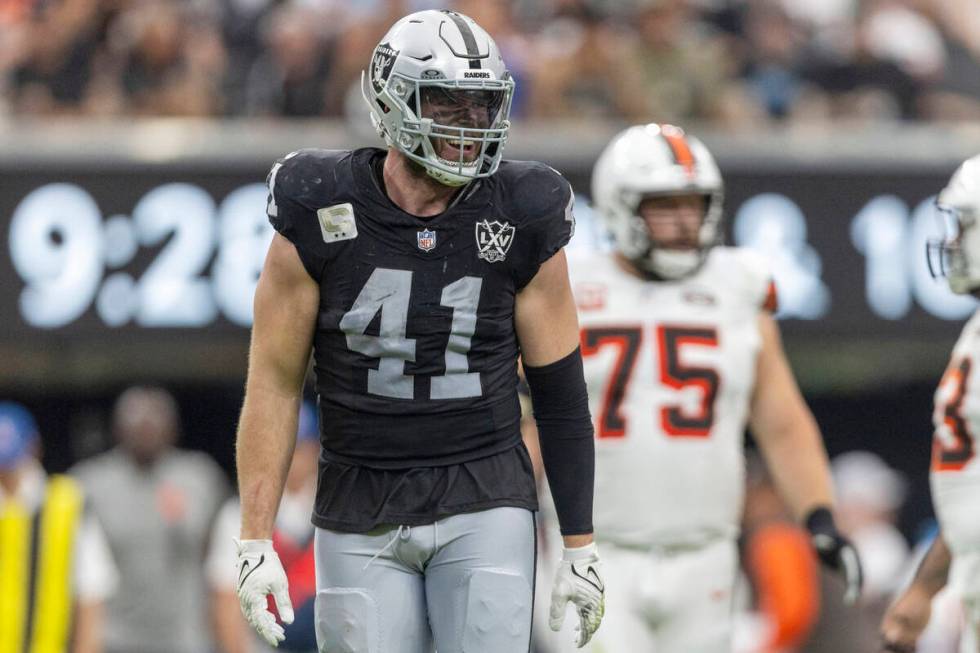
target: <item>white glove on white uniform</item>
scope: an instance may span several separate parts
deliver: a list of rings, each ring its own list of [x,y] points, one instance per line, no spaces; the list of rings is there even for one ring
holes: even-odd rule
[[[556,632],[560,630],[564,620],[567,602],[572,602],[579,617],[579,624],[576,628],[576,644],[580,649],[587,643],[598,628],[604,613],[604,583],[601,576],[601,567],[595,542],[585,546],[563,550],[562,560],[557,571],[551,596],[550,619],[550,628]]]
[[[269,645],[276,646],[285,638],[284,630],[275,617],[268,609],[267,597],[270,593],[274,598],[282,622],[288,624],[293,623],[294,615],[288,592],[288,583],[286,575],[271,540],[246,540],[240,541],[236,539],[238,580],[237,592],[243,614],[248,622]]]

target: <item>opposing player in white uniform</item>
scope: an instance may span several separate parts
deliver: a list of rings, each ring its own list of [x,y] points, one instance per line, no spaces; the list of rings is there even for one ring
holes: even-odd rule
[[[579,312],[584,363],[597,440],[595,534],[604,544],[609,611],[589,650],[608,652],[702,653],[730,651],[731,595],[737,567],[736,541],[743,499],[743,433],[748,421],[787,501],[810,529],[823,561],[844,571],[852,598],[859,592],[860,572],[856,552],[836,530],[831,514],[832,494],[826,456],[815,421],[802,398],[782,350],[778,328],[772,316],[776,294],[764,261],[750,251],[719,246],[723,188],[719,171],[707,147],[675,126],[654,124],[633,127],[619,134],[602,153],[593,172],[593,202],[615,238],[615,252],[570,260],[571,278]]]
[[[964,653],[978,653],[980,638],[980,461],[976,457],[980,429],[980,310],[966,324],[952,352],[951,359],[935,393],[933,419],[935,430],[930,478],[934,505],[941,530],[919,567],[911,584],[886,613],[881,627],[885,650],[903,653],[915,651],[915,643],[929,621],[932,598],[949,582],[962,599],[967,622],[960,650]],[[950,229],[944,240],[930,247],[930,254],[936,253],[952,291],[958,294],[980,294],[980,155],[964,162],[938,197],[938,207],[949,218],[946,222]]]

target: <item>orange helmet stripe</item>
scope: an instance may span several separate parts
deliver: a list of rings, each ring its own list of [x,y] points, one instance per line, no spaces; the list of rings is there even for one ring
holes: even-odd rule
[[[694,176],[696,162],[693,153],[682,129],[671,125],[663,125],[661,129],[661,134],[670,148],[675,160],[679,165],[683,166],[688,175]]]

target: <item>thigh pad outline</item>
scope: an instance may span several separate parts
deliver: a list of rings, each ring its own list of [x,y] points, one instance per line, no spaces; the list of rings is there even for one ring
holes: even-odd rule
[[[379,612],[377,603],[370,595],[367,590],[354,588],[321,589],[317,594],[315,607],[316,623],[316,636],[319,653],[381,653],[379,642]]]
[[[521,575],[510,571],[495,569],[476,569],[468,578],[465,599],[465,612],[461,636],[461,653],[489,653],[526,651],[529,647],[532,609],[532,590],[527,580]]]

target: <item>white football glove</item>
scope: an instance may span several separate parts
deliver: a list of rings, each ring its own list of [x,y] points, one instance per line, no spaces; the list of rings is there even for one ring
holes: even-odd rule
[[[294,614],[288,592],[288,583],[286,575],[271,540],[241,540],[235,540],[238,551],[238,581],[237,592],[243,614],[248,622],[269,645],[276,646],[285,638],[284,629],[268,609],[267,596],[271,594],[274,598],[282,623],[289,624],[293,622]]]
[[[576,644],[580,649],[587,643],[598,628],[604,613],[604,583],[601,576],[601,567],[595,542],[585,546],[563,550],[562,560],[556,574],[551,597],[550,616],[550,628],[556,632],[560,630],[564,621],[567,602],[572,602],[579,618],[579,625],[575,627],[576,637]]]

